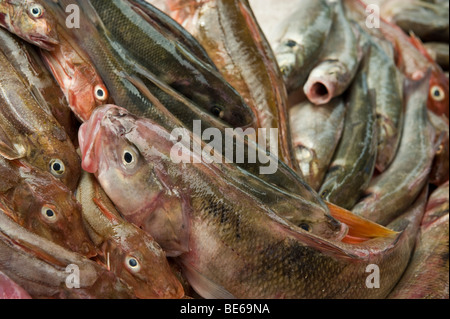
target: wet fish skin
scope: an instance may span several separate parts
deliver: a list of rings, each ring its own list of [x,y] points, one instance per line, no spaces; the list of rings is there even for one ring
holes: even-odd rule
[[[343,0],[344,7],[348,18],[355,21],[366,31],[377,39],[385,38],[394,46],[397,66],[405,76],[411,80],[418,80],[426,76],[427,72],[431,67],[432,73],[430,78],[430,82],[428,98],[428,108],[439,115],[444,114],[449,118],[449,81],[444,72],[432,58],[427,55],[426,50],[421,42],[418,38],[405,34],[403,30],[394,24],[390,23],[383,19],[380,20],[380,28],[369,28],[364,24],[367,18],[366,5],[360,0]]]
[[[357,201],[359,197],[369,184],[371,178],[375,168],[377,153],[378,131],[377,132],[375,113],[375,101],[374,90],[369,90],[367,77],[368,61],[366,58],[358,72],[354,81],[350,87],[346,102],[347,106],[344,128],[340,142],[336,150],[323,182],[320,188],[319,193],[323,199],[343,208],[351,209]]]
[[[53,46],[58,43],[58,38],[55,29],[55,22],[52,17],[45,14],[42,0],[28,0],[24,1],[20,0],[2,0],[0,3],[0,26],[15,34],[30,43],[47,50],[52,50]]]
[[[383,47],[378,42],[373,40],[365,31],[359,28],[362,39],[361,41],[370,46],[369,60],[368,81],[368,85],[370,89],[374,89],[376,93],[376,113],[378,132],[378,141],[376,167],[378,172],[383,172],[391,164],[397,153],[401,138],[403,129],[404,111],[403,86],[404,78],[397,68],[393,59],[393,55],[388,55]]]
[[[316,106],[308,101],[303,102],[289,109],[294,148],[296,151],[298,161],[305,180],[314,190],[318,191],[323,181],[325,174],[340,140],[344,126],[345,112],[345,104],[341,98],[335,98],[326,105]]]
[[[179,212],[186,212],[188,205],[188,194],[179,193],[180,202],[175,201],[162,191],[155,194],[147,190],[146,183],[139,182],[143,176],[153,176],[152,168],[141,163],[132,176],[127,172],[123,176],[120,161],[121,154],[117,157],[117,153],[128,151],[132,154],[138,154],[137,148],[146,149],[149,140],[163,138],[155,136],[155,132],[145,127],[151,125],[163,129],[151,120],[136,117],[117,106],[109,105],[96,112],[96,117],[91,119],[88,124],[82,126],[79,133],[82,153],[86,154],[83,163],[84,170],[91,172],[102,171],[102,175],[97,175],[98,180],[109,196],[113,195],[122,197],[129,195],[134,197],[136,205],[132,204],[122,206],[115,201],[120,212],[127,216],[127,220],[144,227],[154,227],[149,230],[152,235],[170,256],[175,256],[186,250],[187,223],[186,215]],[[217,158],[210,166],[215,170],[227,177],[224,183],[229,188],[238,190],[248,196],[253,196],[260,199],[265,205],[277,210],[277,214],[297,226],[306,228],[312,233],[331,239],[341,239],[347,233],[347,227],[336,220],[330,215],[329,211],[319,203],[312,193],[304,198],[298,198],[273,187],[251,175],[240,174],[231,166],[224,163],[223,159]],[[122,121],[126,127],[143,127],[142,134],[148,137],[139,141],[137,146],[124,139],[116,136],[118,130],[124,129],[121,123],[113,121],[116,116],[126,117]],[[172,233],[163,237],[158,236],[158,229],[167,224],[171,225],[175,224]],[[141,206],[144,198],[154,202],[152,206],[158,212],[152,215],[148,214],[148,209]],[[168,138],[160,143],[174,146],[173,142],[168,139],[170,135],[169,131],[164,131],[164,136]],[[106,171],[101,170],[106,165],[117,169]],[[133,192],[122,192],[129,187]],[[97,134],[102,138],[94,136],[95,132],[102,132]],[[169,215],[170,223],[164,221]],[[101,144],[110,139],[111,143]],[[109,182],[116,179],[120,179],[115,183]],[[116,157],[119,161],[110,161]],[[103,150],[97,149],[102,145]],[[196,165],[193,163],[186,166]]]
[[[448,44],[446,43],[432,42],[428,42],[424,44],[426,49],[428,53],[442,68],[443,69],[448,71],[450,67],[449,48]]]
[[[287,92],[277,62],[270,46],[261,30],[247,0],[228,1],[216,0],[197,5],[190,1],[171,1],[171,6],[183,8],[186,12],[178,21],[193,35],[206,50],[223,76],[239,93],[255,114],[258,128],[278,128],[278,135],[273,135],[267,140],[266,145],[269,149],[271,141],[278,139],[278,157],[296,171],[297,167],[295,159],[291,146],[291,138],[288,122],[287,101]]]
[[[31,299],[31,297],[23,288],[18,285],[7,276],[3,273],[0,270],[0,299]]]
[[[341,95],[349,87],[355,76],[362,56],[362,51],[356,35],[345,15],[343,10],[341,1],[340,0],[333,3],[333,23],[329,34],[318,59],[315,63],[315,67],[311,71],[303,88],[305,94],[311,102],[317,105],[327,104],[333,98]]]
[[[104,264],[128,285],[132,287],[137,297],[142,299],[155,298],[181,298],[185,295],[181,284],[172,272],[164,252],[151,236],[136,226],[124,220],[101,188],[93,175],[84,171],[77,192],[77,198],[82,206],[83,219],[98,247],[102,247],[102,260]]]
[[[262,205],[252,197],[235,189],[226,183],[226,175],[206,164],[175,164],[167,157],[173,143],[168,143],[168,133],[149,121],[141,122],[127,112],[114,106],[106,106],[96,111],[88,122],[83,125],[80,132],[84,167],[95,174],[112,200],[126,217],[134,219],[137,224],[144,223],[144,214],[150,213],[155,216],[149,222],[161,222],[159,210],[166,206],[167,212],[182,215],[188,213],[188,251],[177,257],[191,285],[204,298],[232,298],[384,298],[395,284],[406,267],[412,250],[412,245],[424,211],[427,194],[426,189],[408,213],[391,225],[394,230],[404,230],[400,236],[370,240],[360,245],[349,245],[327,240],[298,228],[276,215],[269,207]],[[385,276],[381,276],[380,289],[368,289],[365,284],[367,276],[366,268],[369,263],[377,263]],[[121,162],[124,150],[130,152],[134,149],[133,160],[128,168],[121,168],[114,163],[113,153],[105,152],[107,148],[115,152]],[[147,136],[153,130],[152,148],[142,136]],[[171,229],[167,223],[165,227],[158,227],[159,236],[165,230],[170,233]],[[130,141],[127,143],[111,143],[114,138]],[[342,288],[342,279],[350,283]],[[95,137],[90,133],[97,130],[99,134]],[[119,170],[129,171],[125,177]],[[179,222],[184,221],[183,217],[179,215]],[[120,188],[126,192],[113,191]],[[118,151],[113,145],[120,145]],[[125,205],[125,200],[133,206]]]
[[[448,192],[447,194],[447,201],[442,206],[438,206],[426,211],[424,220],[430,220],[430,215],[434,215],[431,221],[422,224],[417,237],[415,250],[412,259],[400,281],[392,292],[388,297],[390,299],[449,299],[449,265],[448,261],[449,249],[449,233]]]
[[[449,121],[444,115],[438,116],[429,110],[428,115],[431,123],[436,131],[436,137],[435,141],[437,145],[438,144],[432,167],[429,178],[429,182],[434,185],[438,186],[444,183],[449,180],[449,159],[450,155],[449,148]]]
[[[428,200],[426,208],[427,212],[422,220],[421,226],[425,227],[428,226],[447,213],[449,209],[449,181],[441,185],[432,192]]]
[[[397,25],[401,28],[408,34],[412,32],[424,41],[448,41],[449,33],[449,23],[448,2],[446,7],[440,4],[434,4],[429,2],[412,0],[408,1],[391,0],[382,5],[380,14],[384,19]]]
[[[68,188],[49,173],[41,171],[22,161],[8,161],[0,156],[0,170],[2,178],[0,182],[0,198],[10,207],[13,214],[11,217],[19,224],[28,230],[61,246],[88,257],[96,256],[97,252],[84,227],[81,216],[81,208],[73,194]]]
[[[210,117],[200,112],[185,101],[175,100],[172,95],[176,92],[166,93],[161,93],[154,83],[145,80],[139,72],[134,69],[134,62],[125,56],[108,41],[103,29],[94,28],[94,25],[83,16],[80,16],[83,33],[75,33],[75,37],[86,32],[90,34],[90,38],[82,37],[79,43],[89,54],[110,91],[111,96],[116,103],[133,114],[151,119],[170,131],[176,128],[185,128],[192,130],[193,120],[201,120],[202,128],[211,127],[220,127],[223,133],[225,127]],[[305,222],[314,223],[319,219],[319,225],[326,225],[323,227],[319,227],[318,234],[331,233],[332,238],[341,232],[341,225],[336,219],[332,218],[326,205],[298,175],[279,159],[273,158],[278,168],[274,174],[259,174],[260,167],[266,165],[259,162],[255,164],[247,163],[236,163],[236,167],[229,170],[229,175],[233,176],[236,187],[243,187],[254,196],[269,204],[277,203],[279,211],[296,224]],[[142,86],[146,86],[157,98],[164,105],[161,109],[153,103],[151,97],[142,90]],[[55,16],[60,19],[65,16],[58,7],[48,7],[55,10]],[[256,145],[248,141],[245,146],[256,149]],[[136,86],[132,79],[139,79],[141,85]],[[255,181],[256,185],[247,185],[249,180]],[[221,136],[225,139],[225,133]],[[312,227],[314,232],[316,227]]]
[[[0,106],[0,141],[0,154],[9,160],[18,159],[25,159],[33,166],[51,173],[65,184],[72,190],[75,189],[81,170],[79,157],[70,139],[64,129],[48,111],[42,109],[30,90],[24,83],[5,55],[0,51]]]
[[[308,0],[300,2],[298,9],[287,19],[280,24],[274,32],[272,46],[286,85],[289,93],[303,86],[317,56],[322,49],[323,45],[327,38],[331,28],[333,15],[330,7],[325,0]]]
[[[132,291],[119,280],[114,274],[95,262],[30,232],[16,223],[7,216],[12,214],[6,206],[1,205],[0,214],[0,270],[29,293],[32,298],[86,299],[135,298]],[[79,288],[72,287],[66,283],[76,284],[69,276],[74,274],[74,269],[79,269]]]
[[[142,66],[176,90],[184,95],[209,114],[224,121],[232,127],[246,127],[254,125],[255,117],[236,90],[230,86],[216,70],[192,54],[179,42],[171,40],[144,19],[139,13],[134,10],[132,3],[122,0],[114,0],[107,3],[99,1],[90,1],[89,4],[93,7],[112,40],[118,42],[128,54]],[[140,41],[136,42],[133,37],[140,37]]]
[[[41,50],[41,54],[45,63],[64,93],[71,109],[80,121],[84,121],[88,119],[94,109],[101,105],[107,104],[112,102],[109,92],[95,67],[83,51],[74,42],[69,40],[69,35],[59,26],[58,31],[60,42],[53,51],[49,51]]]
[[[387,170],[373,179],[361,199],[352,210],[353,213],[383,225],[387,224],[413,202],[422,188],[427,182],[435,152],[434,140],[436,132],[429,121],[426,106],[426,101],[429,82],[428,76],[421,80],[409,83],[405,88],[406,96],[406,112],[402,139],[396,157]]]
[[[34,47],[5,30],[0,29],[0,40],[2,44],[0,49],[20,75],[22,79],[30,89],[42,108],[48,111],[48,113],[53,115],[65,130],[74,143],[77,138],[77,131],[78,123],[75,117],[74,117],[62,92],[50,73],[46,68],[39,55],[38,50]]]

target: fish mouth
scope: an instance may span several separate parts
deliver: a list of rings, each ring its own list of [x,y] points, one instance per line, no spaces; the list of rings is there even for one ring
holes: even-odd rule
[[[51,38],[45,37],[35,36],[31,35],[30,37],[29,35],[29,40],[39,47],[48,51],[52,51],[56,48],[54,47],[60,43],[59,40]]]
[[[96,142],[101,133],[101,123],[106,115],[110,110],[116,107],[112,105],[106,105],[96,109],[91,116],[91,118],[80,126],[78,135],[79,143],[80,148],[82,156],[82,168],[89,173],[93,173],[97,172],[98,168],[97,156],[100,149]]]
[[[315,79],[309,82],[305,85],[304,90],[305,95],[308,97],[309,101],[316,105],[321,105],[326,104],[330,102],[334,95],[336,85],[333,82],[322,79]]]

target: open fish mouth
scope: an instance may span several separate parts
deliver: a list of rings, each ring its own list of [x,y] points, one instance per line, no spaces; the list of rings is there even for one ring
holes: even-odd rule
[[[49,51],[53,51],[55,48],[55,46],[59,44],[59,40],[46,37],[46,38],[41,37],[37,36],[30,36],[29,38],[33,43],[41,48],[42,48]]]

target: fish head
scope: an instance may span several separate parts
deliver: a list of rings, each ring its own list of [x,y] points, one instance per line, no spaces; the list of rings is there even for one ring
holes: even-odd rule
[[[146,121],[147,127],[137,118],[124,109],[114,105],[105,105],[96,109],[89,120],[81,125],[79,132],[79,140],[82,157],[82,166],[85,171],[95,174],[103,189],[113,201],[120,212],[126,216],[144,214],[147,207],[151,206],[157,200],[159,193],[165,189],[158,175],[160,160],[165,154],[159,154],[153,144],[164,144],[164,135],[157,125],[153,125]],[[154,152],[154,160],[145,159],[142,153]]]
[[[131,287],[135,295],[141,299],[169,299],[180,298],[184,296],[184,290],[181,284],[172,271],[167,260],[165,253],[155,240],[148,234],[135,226],[127,223],[120,223],[115,228],[115,236],[121,237],[120,244],[115,247],[110,247],[107,264],[114,273],[124,282]]]
[[[110,103],[110,98],[109,93],[103,81],[98,74],[94,66],[84,57],[82,57],[77,49],[71,46],[69,42],[62,38],[62,43],[52,52],[41,50],[41,54],[45,63],[51,71],[65,95],[74,114],[82,121],[88,120],[92,112],[96,107]]]
[[[445,114],[448,120],[449,116],[449,80],[444,73],[439,70],[431,72],[429,95],[427,105],[430,110],[439,115]]]
[[[302,40],[297,35],[293,34],[286,34],[279,42],[275,47],[274,52],[285,83],[288,83],[290,78],[291,80],[294,75],[294,70],[298,70],[302,66],[304,62],[301,58],[305,55],[301,53],[305,50],[301,44]]]
[[[76,151],[76,150],[63,128],[55,121],[55,123],[46,134],[41,134],[30,139],[28,144],[29,148],[27,154],[27,161],[33,166],[37,167],[50,173],[59,180],[63,182],[67,187],[73,191],[76,189],[81,172],[80,158]]]
[[[11,32],[31,43],[45,50],[52,50],[55,45],[59,43],[55,27],[56,27],[56,22],[51,15],[47,13],[42,3],[38,0],[5,0],[0,5],[0,24]]]
[[[97,252],[86,231],[81,216],[81,206],[74,197],[72,192],[62,183],[55,178],[50,174],[33,168],[22,162],[21,163],[20,171],[24,181],[15,188],[12,202],[14,203],[16,213],[28,228],[33,230],[36,233],[64,247],[88,257],[96,256]]]

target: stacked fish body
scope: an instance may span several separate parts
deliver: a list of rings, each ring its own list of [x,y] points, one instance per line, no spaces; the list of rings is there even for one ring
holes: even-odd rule
[[[291,1],[278,11],[278,1],[234,0],[44,0],[34,1],[0,0],[0,298],[339,298],[448,298],[448,181],[449,169],[448,90],[448,41],[448,1],[349,0]],[[381,17],[371,14],[372,5],[378,6]]]

